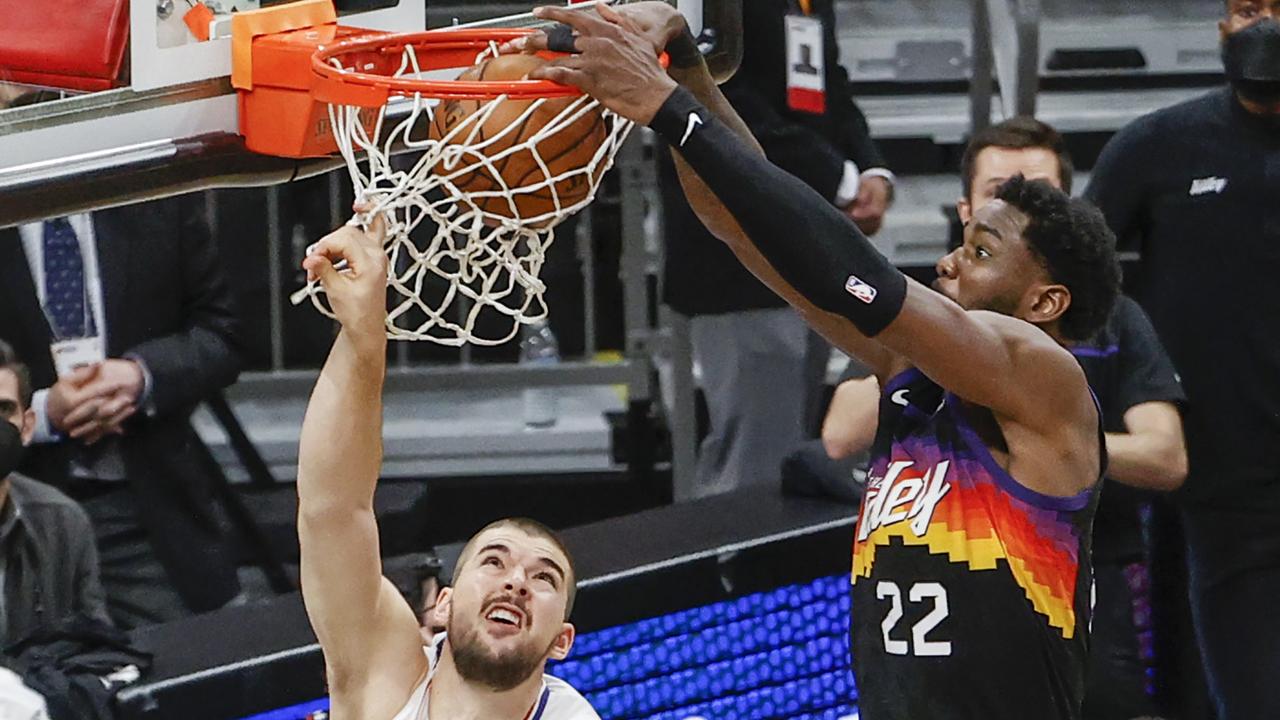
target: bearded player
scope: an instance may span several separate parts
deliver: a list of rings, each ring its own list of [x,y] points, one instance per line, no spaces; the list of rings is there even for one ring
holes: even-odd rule
[[[575,629],[567,620],[573,604],[576,578],[568,552],[550,530],[530,519],[506,519],[491,524],[468,541],[455,567],[453,588],[441,590],[436,603],[448,629],[424,649],[413,610],[381,572],[378,533],[372,502],[382,458],[382,394],[386,353],[386,258],[382,249],[384,226],[379,218],[366,233],[347,226],[327,236],[314,246],[303,263],[310,279],[319,278],[342,326],[313,392],[302,428],[298,481],[302,588],[307,611],[324,653],[334,720],[600,720],[587,702],[568,684],[542,673],[548,659],[564,659],[573,644]],[[346,270],[334,269],[343,260]]]
[[[580,87],[617,113],[650,127],[671,145],[689,202],[709,230],[828,339],[872,368],[884,388],[870,480],[856,529],[853,563],[852,647],[861,716],[867,720],[1079,718],[1090,610],[1089,535],[1105,458],[1099,412],[1080,367],[1063,343],[1088,337],[1102,325],[1116,296],[1119,276],[1112,237],[1098,211],[1045,184],[1014,177],[970,221],[955,272],[958,304],[905,277],[872,247],[852,222],[802,183],[769,163],[711,79],[681,18],[660,2],[582,14],[544,7],[534,12],[573,27],[572,54],[530,75]],[[535,51],[546,46],[546,35],[507,48]],[[669,75],[655,59],[664,48],[670,59]]]

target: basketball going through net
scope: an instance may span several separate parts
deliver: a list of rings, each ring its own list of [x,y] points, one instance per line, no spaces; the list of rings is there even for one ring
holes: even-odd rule
[[[372,208],[351,223],[363,223],[379,212],[386,217],[389,285],[388,335],[394,339],[427,340],[446,345],[498,345],[515,337],[521,326],[546,316],[540,272],[558,223],[589,204],[632,125],[573,88],[523,78],[547,57],[496,54],[496,46],[529,30],[458,30],[371,37],[337,43],[316,53],[312,68],[323,80],[313,87],[316,97],[329,103],[329,120],[358,198]],[[321,286],[313,281],[293,296],[295,304],[308,297],[321,312],[332,316]],[[430,71],[468,65],[454,80],[423,79]],[[397,108],[409,107],[404,119],[388,120],[388,96]]]

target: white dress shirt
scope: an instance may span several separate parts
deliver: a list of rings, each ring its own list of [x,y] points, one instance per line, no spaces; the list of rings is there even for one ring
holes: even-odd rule
[[[76,235],[82,258],[85,288],[90,310],[103,348],[107,347],[110,329],[106,321],[101,273],[92,218],[90,214],[82,213],[66,217]],[[124,460],[110,437],[92,452],[86,451],[83,457],[72,458],[72,475],[99,479],[118,480],[124,477]],[[46,295],[43,248],[44,222],[19,225],[19,232],[40,305],[44,309]],[[37,390],[33,395],[32,408],[37,416],[33,443],[48,443],[61,441],[63,437],[50,424],[47,409],[49,388]],[[138,401],[140,407],[146,414],[154,414],[154,408],[149,406],[153,380],[150,371],[140,358],[125,355],[139,365],[143,375],[143,388]]]
[[[82,257],[86,292],[95,326],[105,347],[108,329],[106,325],[101,280],[93,225],[91,215],[82,213],[66,217],[77,237]],[[46,297],[43,246],[44,222],[36,222],[19,226],[19,232],[39,302],[43,311]],[[46,411],[48,388],[35,391],[32,403],[37,419],[33,442],[44,443],[60,440],[49,423]]]

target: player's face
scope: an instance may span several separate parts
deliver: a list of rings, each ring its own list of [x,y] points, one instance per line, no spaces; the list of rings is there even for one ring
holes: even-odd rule
[[[1056,153],[1046,148],[1011,148],[989,147],[979,152],[974,161],[974,175],[969,198],[962,199],[956,204],[961,222],[967,226],[973,218],[973,214],[992,201],[999,186],[1019,173],[1029,180],[1042,180],[1059,190],[1063,189],[1061,181],[1061,166]],[[963,246],[939,260],[937,265],[938,277],[934,284],[935,289],[954,300],[958,297],[957,281],[954,270]]]
[[[1033,284],[1044,280],[1045,272],[1022,237],[1028,220],[1022,212],[1000,200],[992,200],[976,211],[965,228],[963,245],[940,261],[938,268],[943,280],[937,284],[939,290],[968,310],[990,310],[1017,317],[1029,301],[1028,292]]]
[[[566,656],[574,638],[573,626],[564,621],[568,596],[569,562],[553,543],[515,527],[505,526],[487,530],[472,542],[477,551],[465,563],[452,589],[444,593],[440,602],[448,604],[448,639],[458,671],[464,678],[501,691],[515,687],[541,669],[549,657],[558,659]]]

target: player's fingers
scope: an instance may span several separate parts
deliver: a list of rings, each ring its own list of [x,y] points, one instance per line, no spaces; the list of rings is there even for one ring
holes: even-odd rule
[[[345,260],[354,269],[358,269],[356,265],[361,259],[361,247],[366,240],[364,232],[360,227],[345,226],[332,232],[307,249],[307,256],[318,256],[325,259],[334,264]]]
[[[575,45],[576,35],[572,27],[562,23],[558,23],[549,28],[540,29],[523,36],[508,41],[499,46],[498,54],[510,54],[517,53],[532,54],[548,50],[567,54],[579,52]]]
[[[591,78],[587,73],[579,69],[560,64],[547,64],[535,69],[529,76],[532,79],[538,79],[549,80],[560,84],[574,86],[590,94]]]
[[[559,23],[541,33],[545,40],[546,49],[557,52],[570,54],[580,52],[576,44],[577,36],[572,27],[566,24]]]
[[[640,28],[634,19],[622,13],[605,3],[601,3],[596,6],[596,10],[603,20],[608,22],[634,32],[640,32]]]
[[[578,38],[577,45],[581,53],[585,55],[607,50],[615,45],[614,41],[608,39],[595,37]],[[572,58],[564,58],[567,60]]]
[[[306,278],[309,283],[318,280],[320,276],[320,271],[322,266],[331,265],[330,261],[326,258],[319,256],[313,256],[309,255],[303,258],[302,266],[306,273]]]
[[[603,20],[598,14],[583,10],[572,10],[559,7],[544,6],[533,9],[533,14],[540,19],[555,21],[571,27],[581,36],[609,36],[616,32],[613,24]]]
[[[569,55],[558,58],[536,68],[528,74],[528,79],[551,79],[540,72],[549,68],[564,68],[572,70],[585,70],[590,67],[591,60],[583,55]]]
[[[385,242],[387,223],[385,213],[380,212],[374,214],[364,231],[364,237],[367,247],[371,246],[373,250],[381,251]]]
[[[338,278],[339,272],[332,261],[323,256],[316,255],[307,257],[304,263],[310,281],[318,281],[326,287],[331,287],[333,282]]]
[[[341,260],[336,260],[317,243],[308,248],[302,264],[307,273],[307,278],[309,282],[318,280],[325,281],[331,278],[336,272],[335,264]]]
[[[301,267],[306,271],[306,279],[308,283],[317,279],[315,267],[321,260],[312,258],[309,255],[304,257],[301,263]]]
[[[507,41],[499,45],[497,52],[501,54],[535,53],[546,49],[546,36],[541,30]]]

